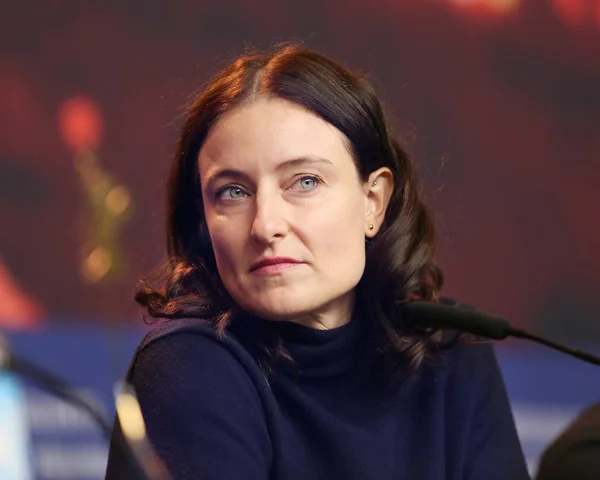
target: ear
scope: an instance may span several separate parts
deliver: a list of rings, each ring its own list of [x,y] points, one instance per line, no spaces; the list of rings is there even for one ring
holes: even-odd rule
[[[392,195],[394,188],[394,182],[393,175],[390,169],[385,166],[371,173],[367,182],[362,185],[365,193],[365,235],[370,238],[376,235],[384,221],[386,210]]]

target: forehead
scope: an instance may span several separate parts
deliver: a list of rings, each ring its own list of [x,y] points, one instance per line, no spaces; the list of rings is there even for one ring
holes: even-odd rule
[[[244,162],[259,162],[263,164],[276,164],[291,158],[314,156],[326,158],[333,162],[346,160],[350,157],[346,137],[333,126],[305,108],[286,100],[261,98],[236,108],[222,116],[211,130],[199,154],[200,169],[204,170],[214,163],[227,163],[239,166]]]

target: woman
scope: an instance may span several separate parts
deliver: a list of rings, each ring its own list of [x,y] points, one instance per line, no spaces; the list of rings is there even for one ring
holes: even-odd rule
[[[318,53],[292,46],[264,55],[242,57],[217,75],[191,106],[173,163],[169,187],[168,262],[161,288],[143,287],[135,298],[153,317],[168,319],[145,338],[136,353],[127,377],[137,391],[151,442],[175,478],[238,479],[528,479],[502,380],[490,346],[479,344],[442,349],[442,333],[412,329],[403,312],[403,304],[413,298],[438,301],[443,276],[434,262],[434,221],[424,204],[417,175],[409,157],[392,136],[372,87],[338,64]],[[118,478],[124,464],[115,451],[110,454],[107,478]]]

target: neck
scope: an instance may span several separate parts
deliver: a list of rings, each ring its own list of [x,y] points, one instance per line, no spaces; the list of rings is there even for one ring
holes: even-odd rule
[[[355,296],[353,291],[336,299],[314,311],[308,312],[295,318],[288,320],[303,325],[307,327],[319,330],[329,330],[337,328],[347,324],[351,321],[355,305]]]

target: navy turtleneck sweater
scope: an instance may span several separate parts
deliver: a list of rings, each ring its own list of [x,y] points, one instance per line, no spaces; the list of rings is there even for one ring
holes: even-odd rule
[[[442,363],[422,366],[419,375],[396,389],[384,389],[374,373],[367,332],[358,319],[331,331],[316,330],[286,322],[271,322],[246,317],[235,321],[223,340],[217,339],[213,325],[201,320],[173,320],[156,327],[138,346],[127,377],[136,389],[147,426],[148,437],[175,479],[272,479],[295,480],[324,479],[514,480],[529,479],[502,379],[490,344],[457,345],[444,353]],[[259,367],[261,356],[252,344],[252,331],[274,334],[294,359],[294,366],[267,377]],[[126,462],[114,445],[121,433],[116,422],[107,470],[107,479],[129,478]]]

